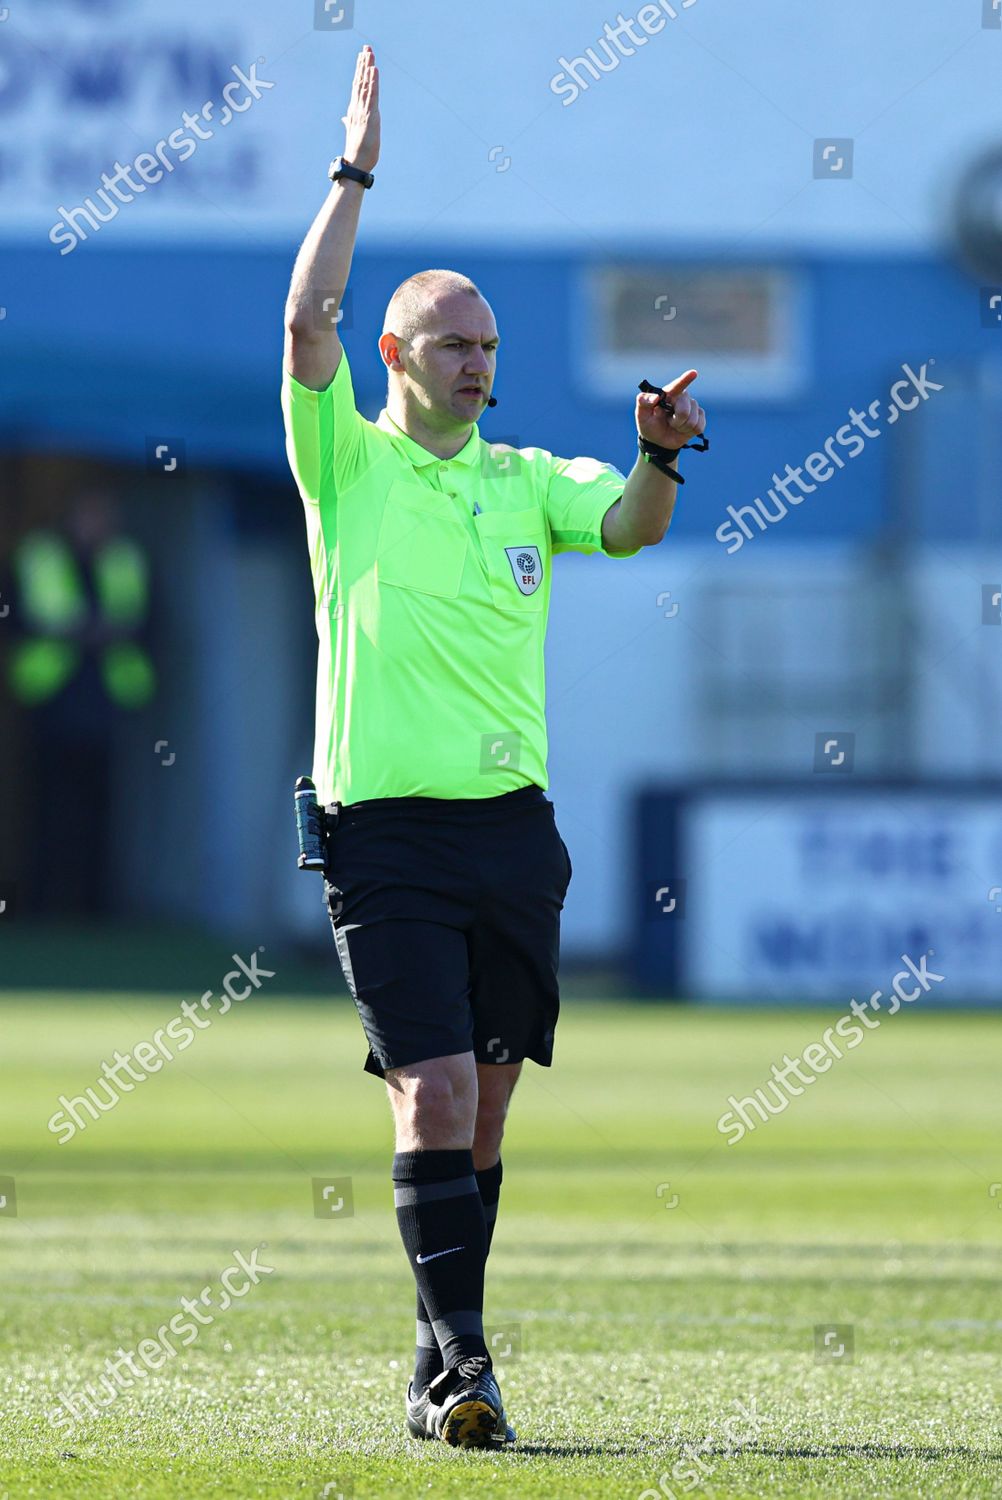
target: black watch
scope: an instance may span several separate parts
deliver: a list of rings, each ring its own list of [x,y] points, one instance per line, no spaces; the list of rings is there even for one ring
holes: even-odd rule
[[[359,169],[346,160],[342,155],[331,161],[328,174],[333,183],[345,179],[358,182],[366,189],[371,188],[375,180],[372,173],[365,172]]]

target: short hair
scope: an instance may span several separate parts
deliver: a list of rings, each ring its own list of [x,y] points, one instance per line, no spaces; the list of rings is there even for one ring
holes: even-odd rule
[[[404,342],[410,342],[422,328],[430,301],[441,292],[461,291],[475,297],[483,297],[481,291],[469,277],[455,271],[443,269],[431,269],[416,273],[403,282],[392,295],[384,316],[383,333],[393,333]]]

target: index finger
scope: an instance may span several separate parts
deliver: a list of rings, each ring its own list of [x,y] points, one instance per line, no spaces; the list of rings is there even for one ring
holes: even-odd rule
[[[691,369],[670,384],[662,388],[664,394],[670,399],[682,394],[687,388],[698,376],[698,371]]]

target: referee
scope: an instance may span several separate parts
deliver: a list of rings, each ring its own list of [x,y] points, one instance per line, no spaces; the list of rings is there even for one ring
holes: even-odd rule
[[[346,125],[345,155],[331,165],[332,188],[297,256],[287,304],[283,400],[289,458],[305,508],[319,641],[314,778],[328,817],[326,895],[339,957],[370,1046],[365,1068],[385,1079],[395,1122],[394,1195],[400,1231],[417,1286],[417,1360],[406,1398],[406,1425],[413,1436],[478,1447],[513,1441],[482,1331],[484,1273],[502,1186],[500,1147],[508,1104],[525,1058],[550,1066],[557,1015],[559,918],[572,870],[547,789],[543,650],[554,553],[569,550],[626,557],[663,539],[675,502],[674,455],[705,427],[704,412],[687,392],[693,369],[665,388],[674,413],[653,393],[637,397],[636,420],[643,451],[628,479],[595,459],[559,459],[545,450],[490,447],[475,425],[492,395],[499,338],[491,307],[470,279],[451,271],[422,271],[399,286],[388,306],[379,348],[389,378],[386,406],[374,424],[357,413],[349,366],[331,313],[347,284],[362,202],[379,156],[378,70],[370,47],[359,54]]]

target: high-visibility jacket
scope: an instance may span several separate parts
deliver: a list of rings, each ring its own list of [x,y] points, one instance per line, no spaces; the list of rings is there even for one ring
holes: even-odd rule
[[[85,653],[77,637],[87,623],[92,607],[81,565],[67,541],[55,532],[37,531],[26,536],[17,547],[12,561],[20,604],[18,615],[22,633],[11,654],[10,679],[12,690],[25,704],[38,705],[55,698],[78,673]],[[98,661],[104,687],[110,699],[122,709],[139,709],[151,700],[156,688],[156,674],[150,655],[138,641],[120,638],[143,630],[150,610],[148,565],[142,548],[130,538],[118,537],[101,545],[91,561],[92,585],[100,620],[118,633],[119,639],[98,648]]]

